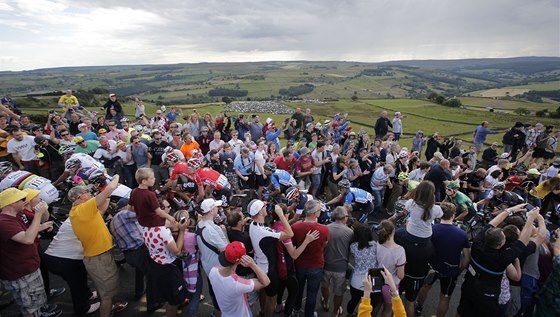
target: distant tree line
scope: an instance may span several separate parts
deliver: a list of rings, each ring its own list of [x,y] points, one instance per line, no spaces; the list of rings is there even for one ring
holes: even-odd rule
[[[307,84],[305,84],[296,86],[290,86],[290,87],[286,89],[284,88],[279,90],[279,94],[283,96],[297,96],[305,94],[313,91],[315,87],[314,85],[305,83]]]

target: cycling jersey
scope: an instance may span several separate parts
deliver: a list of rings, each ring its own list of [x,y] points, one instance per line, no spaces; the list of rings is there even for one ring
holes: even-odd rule
[[[275,189],[281,189],[280,185],[289,187],[290,186],[296,186],[297,184],[295,180],[290,173],[284,170],[280,169],[276,169],[274,173],[271,176],[271,181],[274,186]]]
[[[299,199],[298,205],[296,206],[295,213],[299,215],[302,215],[303,213],[305,204],[309,201],[314,200],[314,198],[312,195],[306,194],[300,194]]]
[[[50,204],[58,199],[59,196],[58,191],[51,183],[51,181],[43,177],[35,175],[26,171],[15,171],[8,174],[0,183],[0,191],[4,190],[11,187],[17,188],[21,190],[28,188],[40,191],[39,197],[48,204]]]
[[[89,155],[84,153],[75,153],[68,159],[78,159],[81,163],[82,168],[93,168],[102,172],[105,172],[105,168],[103,164]]]
[[[498,207],[505,204],[508,207],[512,207],[525,202],[523,198],[517,194],[509,191],[504,191],[500,197],[496,196],[492,190],[487,198],[490,198],[489,205],[492,207]]]
[[[447,195],[447,200],[452,203],[457,207],[457,212],[455,213],[459,214],[467,210],[472,211],[475,209],[474,205],[472,201],[468,196],[461,192],[457,191],[454,197]]]
[[[354,202],[363,204],[374,201],[373,200],[373,196],[368,192],[359,188],[351,187],[350,190],[346,196],[344,202],[344,204],[351,204]]]
[[[226,177],[218,172],[210,168],[200,168],[193,174],[186,163],[180,162],[174,165],[172,176],[171,174],[171,180],[175,180],[178,175],[183,175],[192,180],[199,186],[203,185],[207,185],[216,190],[220,190],[224,188],[229,188],[229,184]]]

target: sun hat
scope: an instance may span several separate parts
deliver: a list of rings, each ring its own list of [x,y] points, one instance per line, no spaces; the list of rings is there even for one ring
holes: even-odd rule
[[[248,212],[252,217],[258,214],[262,208],[266,206],[268,204],[267,203],[257,199],[253,199],[248,205],[247,208]]]
[[[41,193],[39,192],[41,191],[37,190],[28,188],[24,189],[23,188],[23,193],[24,192],[27,194],[26,199],[26,204],[27,204],[34,198]]]
[[[209,212],[215,207],[221,206],[222,204],[222,202],[217,200],[211,199],[213,198],[207,198],[209,199],[205,199],[201,204],[202,215],[203,214],[205,214]]]
[[[84,138],[81,136],[76,136],[74,139],[74,143],[78,144],[84,141]]]
[[[310,150],[306,147],[304,147],[300,149],[299,152],[300,156],[302,156],[306,155],[310,153]]]
[[[242,256],[246,255],[246,249],[243,243],[239,241],[230,242],[226,247],[224,251],[220,252],[219,256],[219,260],[220,264],[224,267],[232,266],[240,260]]]
[[[103,128],[102,128],[98,130],[98,134],[106,134],[107,132],[107,130]]]
[[[531,168],[533,169],[529,169],[527,172],[527,174],[532,175],[538,175],[542,174],[535,168]]]
[[[27,197],[27,193],[16,188],[9,188],[7,189],[6,189],[0,193],[0,209],[15,203]]]

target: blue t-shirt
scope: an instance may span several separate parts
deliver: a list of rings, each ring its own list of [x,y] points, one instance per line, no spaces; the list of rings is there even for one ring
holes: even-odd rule
[[[90,131],[86,134],[85,135],[81,133],[76,134],[76,136],[81,136],[84,140],[88,141],[92,140],[96,140],[98,139],[96,134],[95,133]]]
[[[460,272],[459,267],[461,259],[461,253],[464,248],[469,248],[470,244],[466,232],[454,225],[448,224],[436,224],[432,226],[432,235],[431,240],[434,247],[434,256],[431,262],[434,269],[444,276],[450,277],[457,276]]]

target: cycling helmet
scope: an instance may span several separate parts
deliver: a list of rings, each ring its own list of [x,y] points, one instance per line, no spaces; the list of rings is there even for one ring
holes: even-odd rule
[[[399,182],[400,181],[408,180],[409,178],[409,174],[406,172],[403,172],[399,173],[397,178],[398,178]]]
[[[276,169],[276,164],[271,162],[268,162],[264,164],[264,169],[270,171],[274,173]]]
[[[299,189],[295,186],[289,187],[286,191],[285,195],[287,200],[291,201],[294,200],[299,197]]]
[[[173,151],[170,153],[168,153],[165,159],[165,162],[168,163],[174,163],[178,161],[179,160],[179,156],[174,152]]]
[[[61,145],[58,151],[60,155],[68,155],[74,153],[75,147],[71,145]]]
[[[505,190],[505,184],[503,182],[499,182],[495,184],[494,184],[491,189],[492,190],[498,190],[502,191]]]
[[[107,183],[106,181],[107,179],[105,175],[102,171],[96,170],[88,177],[88,182],[91,184],[101,185],[105,185]]]
[[[351,186],[350,182],[346,179],[344,179],[340,181],[337,185],[338,189],[349,189]]]
[[[198,169],[202,164],[201,160],[198,158],[192,158],[187,161],[187,163],[189,168],[194,168]]]
[[[198,187],[196,183],[192,182],[186,182],[182,184],[183,188],[185,192],[193,194],[197,192],[198,191]]]
[[[65,169],[69,170],[77,167],[81,167],[82,164],[80,160],[76,158],[69,158],[65,163]]]
[[[201,158],[205,156],[199,151],[199,150],[195,149],[191,151],[191,158]]]
[[[451,189],[456,190],[460,188],[460,184],[459,181],[451,181],[447,182],[447,186],[446,184],[447,189]]]
[[[11,162],[4,161],[6,162],[0,162],[0,175],[4,175],[9,173],[13,171],[13,168]]]

